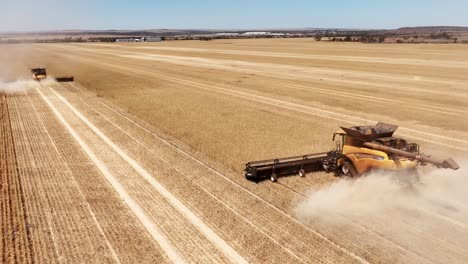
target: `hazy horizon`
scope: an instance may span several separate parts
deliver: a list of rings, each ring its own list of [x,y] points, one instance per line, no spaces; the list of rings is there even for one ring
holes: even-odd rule
[[[468,2],[459,0],[449,0],[444,2],[432,0],[427,1],[417,0],[409,2],[400,0],[382,3],[366,0],[349,1],[339,0],[325,2],[321,1],[292,0],[285,3],[281,1],[245,1],[218,1],[210,0],[197,3],[185,0],[178,0],[169,2],[142,0],[128,2],[120,0],[114,1],[107,0],[99,1],[84,0],[76,1],[45,0],[40,2],[28,0],[18,0],[4,4],[2,15],[0,17],[0,32],[24,32],[78,30],[114,30],[181,29],[222,30],[248,29],[331,28],[356,29],[393,29],[402,27],[425,26],[468,26],[468,17],[464,14],[468,7]]]

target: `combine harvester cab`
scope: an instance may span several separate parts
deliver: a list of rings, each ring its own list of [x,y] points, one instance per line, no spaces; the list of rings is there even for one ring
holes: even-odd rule
[[[35,68],[31,69],[31,71],[33,80],[37,81],[41,81],[42,79],[46,79],[47,77],[46,68]]]
[[[324,171],[328,173],[333,173],[337,176],[348,176],[352,177],[359,176],[375,169],[383,170],[402,171],[412,171],[416,169],[418,165],[432,164],[439,168],[449,168],[455,170],[459,168],[458,164],[451,158],[444,160],[436,159],[426,155],[420,154],[419,145],[403,138],[393,137],[394,132],[397,130],[397,126],[383,123],[379,123],[374,126],[356,126],[348,128],[341,127],[342,131],[337,132],[333,134],[333,140],[336,146],[332,151],[285,158],[248,162],[246,165],[245,172],[245,177],[249,180],[256,182],[270,178],[271,181],[276,182],[279,176],[297,174],[303,178],[307,172]],[[341,141],[335,141],[337,136],[341,137]]]
[[[46,68],[32,68],[31,71],[33,80],[38,81],[40,81],[47,78],[47,75]],[[74,77],[72,76],[63,76],[59,77],[54,77],[55,81],[60,82],[72,82],[74,81]]]

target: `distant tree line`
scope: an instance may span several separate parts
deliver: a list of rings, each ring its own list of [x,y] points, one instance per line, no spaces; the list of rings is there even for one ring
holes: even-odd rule
[[[347,35],[345,36],[339,36],[327,37],[328,42],[329,41],[336,42],[352,42],[373,43],[381,43],[385,42],[386,36],[382,35],[377,35],[373,36],[369,35],[359,35],[355,36]],[[314,37],[316,41],[321,41],[324,37],[325,36],[318,35]]]
[[[289,31],[281,31],[284,35],[273,34],[255,35],[248,35],[241,31],[231,33],[239,33],[237,34],[216,35],[212,32],[202,31],[190,31],[190,34],[182,34],[175,32],[164,32],[159,34],[149,31],[106,31],[110,36],[103,36],[103,31],[89,31],[85,34],[91,37],[85,38],[79,36],[80,32],[67,32],[70,36],[62,38],[50,38],[26,39],[26,35],[17,35],[25,39],[13,39],[0,38],[0,43],[69,43],[92,42],[114,42],[119,38],[133,38],[137,39],[143,36],[152,37],[161,37],[162,40],[196,40],[207,41],[215,39],[244,39],[267,38],[315,38],[316,41],[349,42],[376,43],[384,43],[387,39],[388,42],[407,43],[424,43],[428,40],[436,40],[436,42],[448,43],[449,42],[458,43],[458,38],[447,32],[424,33],[416,31],[403,33],[392,31],[384,31],[370,30],[366,31],[354,30],[312,30],[303,32]],[[59,33],[49,33],[53,36],[58,36]],[[466,40],[461,40],[460,43],[466,43]],[[92,36],[94,35],[102,35],[100,36]]]
[[[69,37],[64,37],[66,38],[62,38],[42,39],[0,39],[0,43],[12,44],[29,43],[79,43],[85,42],[89,41],[80,37],[75,37],[77,38]]]

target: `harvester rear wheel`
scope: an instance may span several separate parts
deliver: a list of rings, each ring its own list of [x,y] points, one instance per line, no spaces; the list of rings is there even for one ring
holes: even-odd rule
[[[345,161],[342,166],[342,169],[343,175],[351,177],[353,177],[357,175],[357,172],[353,164],[349,161]]]

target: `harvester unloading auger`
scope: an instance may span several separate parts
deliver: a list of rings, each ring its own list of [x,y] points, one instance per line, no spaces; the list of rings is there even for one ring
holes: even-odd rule
[[[38,81],[40,81],[47,78],[47,75],[46,68],[32,68],[31,71],[33,80]],[[58,82],[72,82],[74,81],[74,77],[72,76],[63,76],[59,77],[55,77],[54,79]]]
[[[376,126],[355,126],[347,128],[341,127],[343,131],[338,132],[333,134],[333,140],[336,146],[332,151],[307,155],[258,161],[248,162],[245,169],[245,177],[249,180],[257,182],[269,178],[275,183],[280,175],[281,176],[297,174],[303,178],[307,172],[322,171],[329,173],[333,173],[338,176],[343,175],[352,177],[361,175],[373,169],[390,170],[413,170],[419,165],[423,165],[432,164],[439,168],[449,168],[455,170],[459,168],[458,164],[452,159],[440,160],[420,153],[419,145],[406,139],[392,137],[398,126],[387,124],[379,122]],[[335,141],[336,136],[340,136],[342,141]]]

